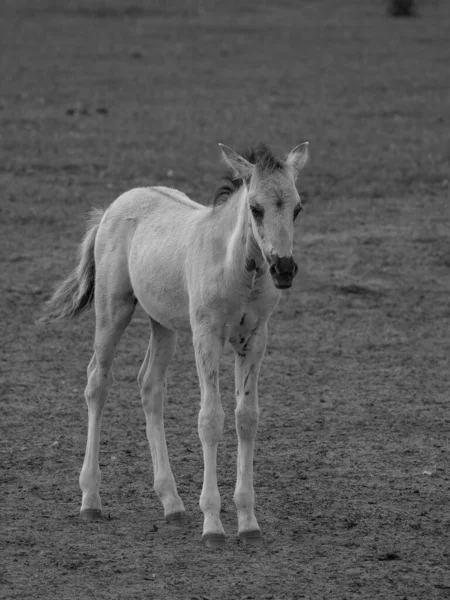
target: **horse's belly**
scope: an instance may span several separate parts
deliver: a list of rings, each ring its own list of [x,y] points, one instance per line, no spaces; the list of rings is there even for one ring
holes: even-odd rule
[[[153,319],[162,325],[172,330],[190,330],[189,309],[189,300],[184,281],[182,261],[171,261],[158,248],[153,248],[150,252],[142,251],[135,253],[131,251],[129,261],[129,270],[131,282],[135,296],[147,314]]]
[[[190,321],[188,311],[184,310],[184,307],[176,304],[170,298],[163,301],[160,300],[154,296],[145,295],[143,298],[136,297],[145,311],[151,318],[170,330],[177,331],[190,331]]]
[[[172,330],[190,330],[189,309],[189,302],[181,274],[169,272],[160,267],[157,260],[145,266],[130,268],[130,276],[134,294],[144,310],[150,317],[162,325]]]

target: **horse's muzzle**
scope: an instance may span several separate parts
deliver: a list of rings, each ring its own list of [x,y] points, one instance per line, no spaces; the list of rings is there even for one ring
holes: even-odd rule
[[[281,289],[291,288],[293,279],[298,271],[298,267],[292,256],[286,257],[280,257],[276,255],[272,257],[272,259],[269,270],[274,282],[276,288]]]

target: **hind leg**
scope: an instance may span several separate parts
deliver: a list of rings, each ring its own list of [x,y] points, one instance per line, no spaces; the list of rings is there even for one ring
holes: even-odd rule
[[[178,495],[175,480],[171,470],[166,443],[163,417],[166,394],[166,373],[170,362],[175,352],[176,340],[176,334],[151,319],[152,334],[145,358],[139,373],[138,378],[142,401],[146,419],[146,429],[152,457],[154,476],[154,489],[163,504],[165,517],[168,522],[184,522],[185,509],[182,501]]]
[[[99,491],[101,477],[99,465],[99,443],[102,412],[113,380],[111,368],[117,343],[130,321],[135,307],[135,300],[132,294],[131,285],[126,277],[120,277],[121,271],[116,264],[116,270],[108,285],[108,278],[97,276],[95,296],[96,316],[96,327],[94,349],[94,353],[87,370],[88,379],[85,391],[85,396],[88,409],[88,431],[85,457],[79,480],[82,496],[81,517],[86,520],[93,520],[101,518],[101,503]],[[113,289],[115,293],[108,293]]]

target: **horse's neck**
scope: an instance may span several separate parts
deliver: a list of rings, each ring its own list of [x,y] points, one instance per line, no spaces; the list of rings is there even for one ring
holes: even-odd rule
[[[228,237],[226,261],[227,268],[234,277],[241,275],[245,277],[249,275],[251,271],[265,263],[258,245],[253,235],[249,217],[247,204],[245,196],[246,192],[244,187],[228,200],[229,205],[224,208],[229,211],[226,230]]]

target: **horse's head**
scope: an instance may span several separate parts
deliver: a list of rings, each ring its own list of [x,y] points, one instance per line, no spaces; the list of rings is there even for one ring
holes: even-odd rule
[[[224,159],[232,169],[236,177],[242,178],[246,187],[245,200],[247,204],[250,224],[254,239],[259,248],[277,288],[281,289],[290,288],[298,269],[292,255],[294,230],[294,221],[303,208],[295,184],[299,172],[305,165],[308,159],[308,141],[294,148],[283,162],[276,159],[266,146],[260,145],[247,157],[238,155],[235,151],[221,144]]]

